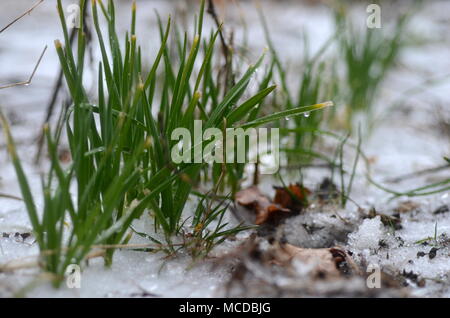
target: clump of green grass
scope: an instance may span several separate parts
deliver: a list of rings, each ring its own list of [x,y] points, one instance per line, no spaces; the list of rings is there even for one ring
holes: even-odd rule
[[[274,108],[283,110],[294,108],[302,104],[315,104],[322,100],[332,100],[338,93],[337,78],[331,63],[331,58],[324,58],[324,54],[333,42],[334,36],[324,43],[320,49],[313,55],[310,54],[309,41],[306,33],[303,38],[303,51],[289,68],[281,60],[277,49],[271,38],[270,30],[263,12],[259,11],[267,43],[271,53],[271,66],[268,72],[271,76],[271,80],[280,82],[281,89],[270,99],[270,103],[275,104]],[[328,160],[327,156],[318,153],[315,149],[317,138],[328,133],[324,130],[328,120],[326,112],[313,112],[296,117],[289,121],[285,120],[278,122],[282,135],[289,137],[282,149],[286,154],[289,162],[307,164],[316,158]]]
[[[180,236],[185,240],[181,247],[187,249],[195,257],[205,256],[216,244],[247,227],[230,227],[224,219],[229,198],[213,202],[224,179],[239,181],[234,167],[223,164],[211,166],[215,175],[212,192],[201,193],[198,206],[192,217],[190,230],[186,230],[187,219],[182,215],[189,197],[195,194],[201,173],[208,166],[206,162],[176,163],[171,160],[170,153],[179,143],[170,137],[176,128],[185,127],[195,137],[193,120],[202,120],[204,128],[251,128],[326,107],[332,103],[293,108],[262,116],[255,111],[275,88],[266,82],[259,91],[242,101],[257,68],[262,64],[263,56],[237,78],[234,85],[226,86],[220,94],[213,79],[217,78],[212,63],[216,55],[214,50],[219,29],[204,37],[203,23],[205,2],[202,2],[193,37],[186,32],[175,41],[175,49],[170,46],[172,23],[170,17],[165,25],[159,20],[160,47],[151,63],[147,63],[146,57],[139,46],[136,31],[136,4],[132,5],[131,26],[121,46],[116,28],[115,8],[112,0],[106,6],[100,1],[92,0],[92,20],[101,53],[101,60],[98,64],[97,95],[90,96],[83,84],[85,60],[86,38],[83,18],[77,36],[76,45],[72,48],[61,2],[57,0],[57,5],[64,37],[64,44],[57,40],[55,46],[73,104],[63,114],[63,125],[52,131],[47,127],[45,131],[51,165],[43,185],[45,203],[40,217],[5,118],[1,116],[10,154],[17,174],[26,206],[41,252],[42,268],[56,275],[55,285],[59,284],[67,266],[73,263],[80,264],[97,244],[109,246],[104,255],[105,265],[111,265],[115,246],[126,244],[132,231],[131,223],[148,211],[154,220],[155,230],[163,233],[164,241],[146,236],[168,253],[177,252],[176,244],[171,244],[173,237]],[[65,126],[72,161],[69,167],[62,167],[56,152]],[[204,147],[207,141],[198,142],[192,138],[186,148]],[[102,29],[100,20],[103,16],[107,26],[107,33]],[[72,184],[78,189],[76,199],[71,192]],[[82,12],[86,3],[80,0]],[[143,65],[151,65],[147,70]]]
[[[373,106],[377,98],[380,87],[385,79],[390,70],[394,67],[405,44],[405,32],[409,16],[405,15],[399,16],[392,27],[393,28],[385,27],[378,29],[372,29],[364,27],[358,27],[353,24],[348,16],[346,7],[342,5],[335,13],[335,22],[338,38],[337,42],[341,58],[345,66],[345,82],[346,84],[341,93],[346,105],[344,117],[344,124],[347,129],[352,129],[352,122],[355,114],[364,114],[370,122],[373,118],[374,113]]]
[[[290,138],[287,146],[282,149],[288,153],[289,162],[310,163],[314,158],[324,159],[324,156],[317,152],[316,147],[317,140],[322,136],[327,134],[326,132],[328,120],[326,112],[316,112],[312,113],[307,113],[302,116],[297,117],[290,121],[286,121],[282,123],[281,132]],[[330,69],[330,65],[325,62],[319,60],[319,54],[311,58],[306,53],[302,65],[302,69],[297,72],[300,73],[300,81],[297,90],[293,89],[286,89],[285,102],[282,97],[280,102],[288,109],[293,107],[301,103],[310,103],[314,104],[317,100],[329,99],[337,94],[334,78]]]
[[[108,136],[118,123],[113,110],[124,115],[124,128],[118,135],[120,147],[113,147],[118,162],[110,167],[116,167],[120,162],[125,163],[132,159],[126,154],[144,140],[151,140],[149,150],[136,160],[135,167],[141,169],[140,176],[144,181],[140,185],[141,189],[132,189],[132,195],[127,194],[128,201],[139,200],[135,209],[140,215],[146,207],[151,209],[158,228],[162,229],[168,243],[172,236],[180,234],[180,224],[184,223],[182,216],[186,203],[205,163],[198,162],[174,164],[169,155],[178,142],[171,139],[172,133],[178,127],[187,128],[194,137],[194,120],[199,119],[204,122],[204,128],[220,128],[257,126],[287,115],[284,112],[261,118],[248,117],[248,111],[258,105],[275,87],[265,88],[245,101],[240,102],[253,75],[262,62],[262,56],[254,65],[250,65],[233,86],[224,91],[221,98],[213,79],[212,63],[216,41],[220,30],[215,31],[203,40],[204,0],[202,2],[195,33],[190,41],[186,31],[183,37],[177,37],[175,50],[168,45],[172,21],[169,19],[165,28],[160,21],[161,45],[156,57],[145,79],[141,78],[144,71],[141,66],[142,53],[136,43],[135,25],[136,21],[136,9],[133,5],[132,15],[131,38],[126,37],[125,53],[122,52],[117,40],[118,36],[115,28],[114,3],[110,0],[106,8],[99,2],[100,7],[108,23],[110,54],[113,58],[109,61],[98,16],[96,2],[92,5],[94,24],[102,52],[102,64],[107,85],[105,94],[101,84],[99,91],[99,106],[95,108],[94,103],[88,102],[89,107],[97,109],[100,120],[99,144],[82,152],[101,156],[109,141],[114,139]],[[155,190],[147,185],[155,180],[172,180],[169,186],[165,187],[155,196],[144,196],[145,192]],[[64,69],[70,69],[70,48],[66,47],[67,54],[59,56]],[[293,115],[323,107],[321,105],[294,109],[289,114]],[[85,136],[74,141],[74,145],[94,143],[90,136]],[[219,176],[230,174],[232,170],[221,164]],[[159,75],[163,82],[157,82],[157,73],[161,63],[162,71]],[[195,140],[191,140],[190,148],[201,146]],[[78,90],[71,90],[74,102],[77,98]],[[155,92],[158,86],[160,100],[155,99]],[[99,83],[102,83],[102,67],[99,74]],[[78,48],[79,52],[85,48],[79,44]],[[97,128],[92,124],[93,136]],[[70,80],[71,74],[66,73],[66,79]],[[196,62],[200,65],[200,69],[195,69]],[[179,60],[174,62],[172,56],[176,56]],[[203,55],[201,51],[201,43],[203,43]],[[82,83],[80,78],[75,82]]]
[[[86,179],[89,184],[78,197],[86,200],[73,200],[70,187],[75,180],[81,180],[77,175],[75,166],[70,167],[68,171],[64,170],[59,161],[56,142],[51,135],[48,125],[45,129],[51,166],[47,176],[42,180],[43,202],[42,214],[38,212],[33,195],[24,172],[11,135],[9,125],[2,113],[0,113],[0,118],[6,138],[9,153],[16,171],[22,194],[40,251],[40,263],[45,270],[53,274],[55,286],[59,285],[67,266],[72,263],[79,264],[89,254],[92,245],[121,241],[123,236],[122,225],[130,221],[133,216],[128,208],[121,214],[119,209],[123,207],[119,202],[129,188],[136,185],[139,179],[137,171],[133,171],[134,165],[130,162],[124,166],[118,174],[110,177],[108,185],[100,187],[104,173],[99,169]],[[132,157],[136,158],[144,149],[144,144],[133,151]],[[97,194],[102,191],[102,195]],[[90,201],[86,201],[88,196]]]

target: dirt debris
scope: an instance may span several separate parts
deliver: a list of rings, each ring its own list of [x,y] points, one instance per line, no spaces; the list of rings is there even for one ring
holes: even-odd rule
[[[286,214],[292,212],[288,209],[283,207],[278,204],[271,202],[269,198],[261,193],[257,186],[252,186],[252,187],[242,190],[236,193],[235,198],[236,202],[240,205],[254,212],[254,218],[252,221],[254,224],[259,225],[269,222],[277,223],[280,218],[286,217]]]
[[[404,201],[400,202],[396,208],[394,208],[394,212],[398,213],[398,214],[411,212],[414,211],[418,211],[420,208],[420,204],[411,200],[406,200],[408,201]]]
[[[274,203],[278,204],[282,207],[290,210],[294,213],[298,213],[302,211],[306,207],[308,206],[308,197],[312,192],[307,188],[298,183],[292,184],[286,187],[274,187],[276,191],[274,199]]]
[[[330,248],[304,248],[280,241],[274,241],[270,242],[265,239],[254,235],[237,250],[231,259],[234,261],[233,273],[227,285],[227,296],[236,297],[303,297],[311,296],[330,297],[334,296],[363,297],[377,297],[406,296],[403,290],[390,288],[389,284],[385,283],[381,289],[369,289],[366,284],[366,275],[353,260],[351,255],[344,248],[337,246]]]
[[[433,211],[434,216],[435,215],[442,214],[446,213],[450,211],[450,209],[448,205],[442,205],[440,206],[436,209]]]

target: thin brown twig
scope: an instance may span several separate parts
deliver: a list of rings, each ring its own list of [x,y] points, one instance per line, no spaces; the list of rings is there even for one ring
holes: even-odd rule
[[[18,86],[27,85],[31,84],[31,82],[36,72],[45,53],[47,49],[47,45],[46,45],[43,50],[32,72],[28,80],[10,84],[7,84],[3,86],[0,86],[0,89],[4,89],[13,87]]]
[[[90,253],[86,256],[86,259],[96,258],[102,256],[105,250],[110,249],[126,249],[149,248],[161,248],[162,246],[158,244],[105,244],[101,245],[93,245],[91,249],[101,249],[98,251],[94,251]],[[38,257],[37,255],[30,255],[22,258],[9,261],[0,265],[0,273],[5,272],[11,272],[20,269],[31,268],[39,266],[39,262],[35,260],[27,261],[25,260]],[[40,256],[47,256],[52,255],[60,251],[53,250],[44,250],[40,252]],[[70,249],[66,248],[63,248],[59,250],[65,252]],[[170,244],[170,246],[180,246],[183,244]]]
[[[11,199],[21,201],[23,201],[23,199],[17,196],[12,195],[4,193],[1,193],[0,191],[0,197],[7,198],[7,199]]]
[[[221,42],[222,52],[224,56],[225,60],[224,70],[225,72],[225,89],[224,93],[225,95],[229,86],[234,84],[233,74],[232,67],[231,46],[227,44],[223,30],[223,23],[220,22],[215,7],[213,0],[208,0],[208,4],[207,13],[209,13],[213,19],[219,31],[219,37]]]
[[[317,164],[300,164],[284,165],[280,166],[280,169],[288,169],[286,170],[295,169],[309,168],[326,169],[332,169],[333,167],[337,167],[337,165],[332,163],[319,163]]]
[[[49,122],[54,112],[54,109],[60,92],[63,85],[64,74],[63,73],[62,67],[60,67],[57,79],[54,85],[50,99],[47,105],[46,115],[42,124],[42,127]],[[42,154],[43,147],[44,141],[44,136],[42,128],[41,133],[37,139],[37,152],[35,158],[35,164],[38,164]],[[73,28],[70,33],[69,39],[70,45],[73,45],[78,31],[76,28]],[[82,13],[83,15],[83,21],[87,21],[85,18],[87,13],[87,5],[85,5]],[[86,24],[84,26],[84,30],[89,39],[89,30]]]
[[[15,23],[26,15],[31,13],[35,8],[41,4],[44,0],[40,0],[36,3],[29,9],[19,16],[9,23],[4,27],[0,30],[0,34],[3,32]]]
[[[0,89],[4,89],[23,85],[28,85],[30,84],[39,65],[47,48],[47,46],[45,46],[45,47],[39,58],[38,62],[37,62],[31,75],[27,81],[18,82],[18,83],[9,84],[2,86],[0,86]],[[44,0],[40,0],[36,3],[29,9],[19,16],[13,20],[0,30],[0,34],[6,30],[26,15],[31,13],[35,8],[41,4]]]
[[[29,262],[19,263],[15,264],[11,262],[10,262],[6,264],[0,264],[0,273],[4,273],[13,272],[17,270],[33,268],[38,267],[39,265],[38,261],[31,261]]]
[[[63,84],[63,74],[62,67],[59,71],[58,77],[53,89],[53,92],[48,105],[47,108],[46,116],[42,125],[43,128],[45,124],[49,122],[54,110],[59,93]],[[37,147],[38,147],[35,159],[35,164],[38,164],[42,154],[43,144],[44,140],[44,136],[43,129],[41,129],[41,132],[38,138],[37,143]],[[72,39],[72,35],[71,33],[71,37]]]
[[[225,57],[227,61],[228,59],[229,53],[229,49],[224,36],[223,31],[222,24],[219,20],[215,7],[214,2],[213,0],[208,0],[208,5],[207,12],[211,15],[219,30],[219,36],[221,41],[223,54]]]

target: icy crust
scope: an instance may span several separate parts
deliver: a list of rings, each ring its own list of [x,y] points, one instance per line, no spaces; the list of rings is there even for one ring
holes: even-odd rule
[[[21,292],[23,287],[27,290],[26,297],[204,297],[221,296],[220,290],[224,282],[229,276],[229,269],[223,268],[212,270],[213,264],[205,262],[189,269],[189,258],[180,256],[167,262],[162,254],[147,254],[135,252],[128,252],[122,251],[115,255],[113,266],[109,269],[105,269],[101,260],[91,261],[90,265],[82,271],[81,289],[69,289],[63,284],[61,288],[56,291],[43,277],[39,279],[37,270],[21,270],[14,273],[0,273],[0,297],[23,296]],[[26,289],[37,285],[35,288]]]
[[[358,250],[375,249],[379,247],[379,243],[382,239],[385,233],[380,217],[376,216],[375,218],[371,219],[365,219],[356,231],[350,234],[349,235],[349,245],[354,248]]]
[[[47,284],[42,285],[28,293],[28,297],[41,297],[45,296],[58,297],[203,297],[220,296],[219,290],[223,282],[229,275],[229,271],[225,269],[217,269],[212,271],[212,264],[206,262],[191,269],[188,268],[189,260],[182,256],[166,261],[163,254],[150,254],[124,251],[117,252],[112,268],[105,269],[101,260],[97,260],[91,264],[82,273],[81,289],[69,289],[64,286],[57,292]]]
[[[101,258],[93,259],[83,266],[80,289],[68,289],[64,283],[59,290],[54,289],[44,277],[40,276],[36,265],[38,250],[37,245],[32,243],[32,238],[24,241],[20,238],[0,238],[2,249],[0,266],[16,270],[12,272],[0,272],[0,297],[21,296],[24,290],[27,297],[209,297],[222,295],[221,288],[230,275],[231,268],[227,266],[218,266],[212,258],[193,264],[190,256],[181,253],[174,257],[169,257],[163,253],[154,253],[120,250],[116,251],[112,268],[106,269]],[[144,227],[151,228],[148,223],[148,216],[134,222],[134,227],[140,230]],[[149,244],[150,241],[135,235],[128,244]],[[233,242],[221,247],[231,249]],[[20,269],[28,264],[32,264],[30,269]]]
[[[411,295],[418,296],[438,296],[449,297],[450,271],[450,241],[448,235],[450,231],[450,220],[448,212],[438,216],[431,213],[420,210],[416,213],[402,214],[402,229],[394,231],[382,223],[379,217],[364,220],[355,232],[349,234],[348,249],[354,252],[353,258],[361,265],[376,264],[380,266],[382,270],[396,276],[402,276],[406,278],[406,285],[410,286]]]
[[[357,214],[347,212],[347,211],[329,207],[322,207],[319,209],[312,207],[298,216],[288,219],[281,227],[282,237],[291,244],[298,246],[309,248],[331,247],[337,244],[346,242],[348,234],[355,228],[354,223],[357,219]]]

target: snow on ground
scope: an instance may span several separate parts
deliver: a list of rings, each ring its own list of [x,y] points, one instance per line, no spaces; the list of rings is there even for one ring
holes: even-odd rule
[[[448,193],[441,193],[429,197],[409,199],[417,206],[400,214],[402,228],[394,231],[382,224],[380,217],[362,219],[357,207],[350,202],[345,209],[315,206],[305,213],[290,219],[281,229],[286,240],[292,244],[305,247],[327,247],[339,244],[351,252],[358,265],[376,264],[393,275],[402,275],[406,278],[407,296],[439,296],[450,297],[450,213],[441,207],[450,204]],[[450,72],[449,18],[447,14],[450,4],[446,1],[430,1],[414,19],[412,26],[415,34],[431,42],[419,47],[411,47],[404,52],[401,67],[390,75],[376,104],[382,110],[393,102],[403,101],[386,116],[382,117],[372,135],[363,145],[364,151],[371,160],[371,175],[379,183],[393,177],[440,165],[449,150],[449,135],[445,136],[439,131],[438,119],[443,119],[443,114],[438,112],[438,106],[449,102],[450,81],[442,81],[427,88],[423,84],[426,79],[446,77]],[[245,240],[248,234],[243,234],[234,242],[227,242],[214,251],[211,259],[192,265],[187,254],[168,259],[164,254],[127,251],[117,251],[111,268],[106,270],[100,260],[92,260],[82,273],[82,288],[54,290],[43,277],[38,276],[35,267],[0,274],[0,297],[18,295],[34,297],[130,297],[134,296],[199,297],[224,296],[226,284],[232,275],[233,264],[218,265],[214,257],[233,251],[237,244]],[[0,91],[0,103],[14,123],[13,133],[20,147],[19,151],[26,163],[26,170],[32,175],[31,184],[38,198],[40,186],[39,173],[46,170],[32,166],[35,140],[57,71],[57,60],[51,41],[62,36],[53,3],[45,2],[37,11],[0,36],[1,83],[26,79],[43,47],[49,44],[49,49],[31,86]],[[306,29],[309,33],[313,50],[317,49],[332,33],[329,12],[322,7],[293,4],[286,11],[285,2],[263,1],[272,28],[272,37],[286,61],[297,62],[301,41],[299,30]],[[31,237],[16,236],[15,233],[28,233],[31,228],[21,201],[0,198],[0,235],[0,258],[0,265],[25,266],[35,260],[38,250]],[[389,201],[390,195],[370,185],[365,177],[365,167],[360,163],[351,198],[367,211],[374,206],[379,213],[392,215],[405,198]],[[228,8],[226,25],[236,27],[238,39],[243,37],[241,18],[256,22],[248,27],[250,45],[257,53],[265,47],[263,34],[251,2],[243,2],[238,11]],[[0,139],[0,192],[15,195],[20,194],[12,167],[6,156],[3,139]],[[167,1],[139,1],[141,17],[149,18],[140,27],[141,34],[156,23],[151,8],[157,8],[163,17],[171,10]],[[448,177],[448,170],[432,175],[419,176],[396,183],[385,183],[394,190],[406,190]],[[5,22],[28,7],[28,1],[2,1],[1,20]],[[336,289],[336,295],[345,294],[345,290],[365,288],[360,280],[350,284],[316,286],[316,292]],[[311,170],[305,173],[306,184],[314,189],[323,176],[323,171]],[[135,222],[135,227],[142,230],[152,228],[145,217]],[[272,179],[268,179],[261,190],[273,196]],[[404,95],[409,89],[418,87],[426,89],[413,95]],[[117,10],[119,18],[128,21],[128,10]],[[132,243],[149,243],[142,238],[133,236]],[[286,180],[297,181],[298,175],[286,176]],[[434,214],[440,206],[442,213]],[[429,237],[433,238],[424,243],[420,242]]]

